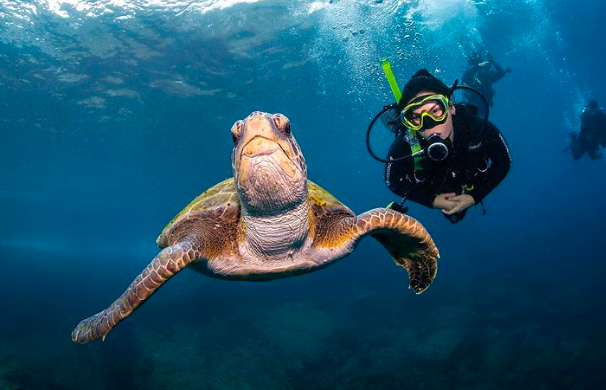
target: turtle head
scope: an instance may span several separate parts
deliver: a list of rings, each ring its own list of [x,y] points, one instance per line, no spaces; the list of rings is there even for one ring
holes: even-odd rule
[[[232,159],[233,173],[241,204],[247,213],[261,215],[273,215],[296,207],[307,200],[307,174],[306,163],[299,146],[291,132],[289,119],[281,114],[272,114],[256,111],[243,120],[237,121],[232,127],[231,131],[234,144]]]

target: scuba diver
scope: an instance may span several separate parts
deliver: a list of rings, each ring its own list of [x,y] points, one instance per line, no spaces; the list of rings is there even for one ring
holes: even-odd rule
[[[501,79],[507,74],[511,72],[511,68],[504,69],[495,61],[490,52],[486,51],[486,60],[483,59],[480,53],[473,51],[468,58],[468,67],[465,71],[461,79],[464,84],[475,89],[483,95],[488,100],[488,104],[491,108],[494,102],[493,100],[495,93],[492,84]],[[476,94],[465,91],[464,94],[466,102],[475,106],[480,110],[478,114],[482,115],[483,104]]]
[[[385,163],[385,180],[389,189],[402,198],[402,202],[390,204],[390,208],[402,212],[408,211],[403,205],[407,198],[426,207],[439,209],[452,224],[462,220],[470,206],[480,203],[505,177],[510,170],[511,159],[507,145],[498,129],[488,121],[488,102],[484,99],[486,114],[483,120],[477,117],[475,108],[465,104],[453,104],[451,97],[455,89],[474,90],[467,86],[457,86],[457,80],[451,88],[424,69],[418,70],[406,84],[401,96],[388,63],[384,59],[383,67],[398,103],[387,106],[371,121],[367,134],[367,147],[372,157]],[[397,135],[390,147],[387,159],[379,158],[372,150],[369,139],[371,130],[379,117],[389,117],[388,128]]]
[[[586,151],[591,160],[595,160],[603,156],[598,150],[600,145],[606,149],[606,114],[600,109],[596,100],[590,100],[581,115],[581,125],[579,134],[573,131],[570,135],[571,139],[571,144],[566,150],[571,149],[574,160],[579,160]]]

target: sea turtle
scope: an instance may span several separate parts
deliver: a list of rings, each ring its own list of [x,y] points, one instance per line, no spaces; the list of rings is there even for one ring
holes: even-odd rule
[[[424,227],[413,218],[387,208],[376,208],[356,216],[351,210],[319,186],[307,179],[307,167],[299,146],[291,132],[289,119],[281,114],[270,114],[256,111],[232,126],[231,131],[234,143],[232,158],[233,177],[210,188],[195,199],[168,224],[157,239],[157,244],[162,250],[114,303],[106,309],[80,322],[72,333],[73,342],[84,343],[100,338],[104,339],[113,327],[126,318],[170,278],[186,267],[209,276],[229,280],[264,281],[308,273],[325,267],[350,254],[364,236],[371,235],[387,249],[397,265],[408,270],[410,280],[409,287],[419,295],[432,283],[437,271],[438,250]]]

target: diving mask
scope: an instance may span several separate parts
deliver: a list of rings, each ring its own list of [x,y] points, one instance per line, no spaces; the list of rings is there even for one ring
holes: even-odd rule
[[[401,111],[400,115],[402,123],[409,129],[415,131],[421,131],[430,129],[445,122],[447,118],[449,105],[449,100],[446,96],[439,94],[428,95],[420,96],[414,99]]]

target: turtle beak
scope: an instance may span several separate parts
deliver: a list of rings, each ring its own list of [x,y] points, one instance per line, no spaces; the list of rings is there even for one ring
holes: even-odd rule
[[[275,141],[271,140],[259,135],[255,135],[252,139],[247,142],[242,149],[241,153],[243,157],[253,158],[258,156],[265,155],[271,155],[276,151],[280,149],[280,147]]]
[[[259,112],[254,112],[244,121],[243,138],[240,143],[245,146],[255,138],[260,137],[278,144],[280,137],[279,139],[278,131],[273,122],[268,118],[266,114]]]

